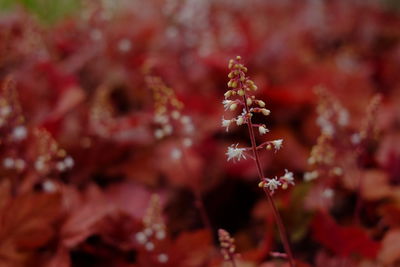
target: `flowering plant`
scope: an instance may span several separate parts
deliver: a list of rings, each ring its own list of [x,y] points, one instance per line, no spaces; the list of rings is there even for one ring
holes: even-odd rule
[[[294,185],[293,173],[286,170],[284,175],[278,178],[268,178],[264,176],[263,169],[259,158],[258,151],[264,149],[270,150],[273,146],[277,151],[281,148],[283,140],[281,139],[264,142],[257,146],[254,130],[254,128],[258,128],[259,135],[264,135],[269,131],[264,124],[256,124],[252,122],[252,117],[257,113],[267,116],[271,113],[265,106],[265,102],[256,98],[253,92],[258,89],[254,82],[246,75],[248,70],[241,62],[241,57],[237,55],[236,59],[230,59],[228,68],[230,69],[228,86],[230,89],[224,94],[225,98],[223,102],[225,110],[235,111],[239,106],[243,108],[242,113],[235,118],[229,119],[222,118],[222,126],[228,130],[232,122],[239,126],[243,124],[247,124],[251,144],[251,148],[244,148],[238,147],[239,144],[230,145],[226,154],[229,160],[237,160],[246,159],[245,152],[252,151],[252,157],[256,164],[260,181],[258,186],[263,188],[273,210],[280,234],[283,243],[291,266],[294,266],[294,260],[285,229],[278,211],[274,203],[272,196],[279,187],[286,189],[289,185]]]

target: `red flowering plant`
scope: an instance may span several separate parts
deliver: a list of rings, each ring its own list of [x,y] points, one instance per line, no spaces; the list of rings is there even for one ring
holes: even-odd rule
[[[0,6],[10,8],[0,13],[0,78],[2,86],[0,97],[0,265],[13,267],[32,266],[48,267],[91,266],[221,266],[225,258],[239,266],[264,266],[289,265],[290,257],[286,237],[273,230],[281,215],[298,266],[396,266],[399,261],[399,232],[400,136],[398,128],[400,96],[398,92],[400,17],[392,1],[240,1],[153,0],[143,1],[6,1]],[[233,116],[224,115],[222,122],[221,94],[226,93],[226,60],[237,54],[242,55],[247,65],[236,59],[231,63],[229,89],[224,104]],[[163,112],[164,93],[179,101],[180,106],[169,105]],[[212,236],[200,212],[198,196],[212,226]],[[221,233],[222,256],[217,252],[217,229],[225,229],[231,234]],[[327,89],[314,95],[314,88],[319,85]],[[292,186],[292,174],[286,168],[296,174],[296,186]],[[194,125],[191,134],[185,131],[185,125]],[[265,142],[263,136],[272,136]]]

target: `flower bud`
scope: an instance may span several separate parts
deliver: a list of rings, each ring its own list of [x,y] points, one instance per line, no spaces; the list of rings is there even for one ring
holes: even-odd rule
[[[266,116],[268,116],[270,114],[270,110],[264,108],[262,109],[261,110],[262,114]]]

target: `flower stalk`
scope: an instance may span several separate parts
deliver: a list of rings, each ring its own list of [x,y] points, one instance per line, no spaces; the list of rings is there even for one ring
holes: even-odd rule
[[[258,174],[260,182],[258,187],[262,187],[271,206],[277,225],[280,237],[284,247],[290,266],[294,267],[295,263],[293,255],[286,230],[272,196],[279,187],[286,189],[289,184],[294,185],[293,173],[286,171],[284,175],[279,178],[276,177],[271,179],[264,176],[263,170],[259,157],[258,150],[265,148],[268,150],[274,147],[276,151],[282,147],[282,139],[265,142],[257,146],[254,128],[258,128],[258,134],[263,135],[269,132],[265,125],[261,124],[253,124],[252,117],[255,112],[267,117],[271,111],[265,108],[265,102],[254,98],[256,97],[250,92],[258,90],[256,84],[246,76],[247,69],[244,65],[240,63],[241,57],[237,56],[235,60],[231,59],[229,63],[230,72],[228,76],[230,79],[228,83],[229,90],[225,93],[225,99],[223,103],[225,110],[235,111],[238,106],[243,106],[243,112],[237,118],[228,120],[223,117],[222,125],[228,131],[231,123],[234,122],[239,126],[243,124],[247,125],[251,146],[250,148],[239,148],[238,144],[230,146],[226,154],[229,160],[237,160],[246,159],[245,152],[252,151],[252,157],[256,164]]]

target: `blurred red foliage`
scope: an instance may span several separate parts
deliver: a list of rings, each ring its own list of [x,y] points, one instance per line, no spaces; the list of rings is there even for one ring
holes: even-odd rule
[[[101,1],[91,1],[75,14],[52,25],[41,25],[33,15],[21,9],[0,17],[0,205],[0,265],[6,267],[131,266],[221,266],[223,262],[216,239],[217,228],[227,229],[235,238],[239,266],[284,266],[286,259],[271,256],[270,252],[283,251],[268,207],[257,185],[256,170],[252,162],[244,161],[234,164],[226,161],[225,151],[233,143],[249,144],[245,131],[238,129],[227,133],[220,127],[223,110],[221,103],[225,91],[228,59],[240,54],[249,70],[249,75],[259,87],[258,93],[272,113],[265,122],[271,130],[271,139],[284,138],[281,154],[263,154],[261,160],[269,177],[273,177],[286,167],[295,173],[296,186],[274,195],[290,235],[295,257],[299,266],[398,266],[400,262],[399,238],[400,178],[399,124],[400,118],[400,14],[372,1],[305,1],[150,0],[146,1],[122,1],[112,10]],[[154,104],[156,98],[146,80],[150,75],[160,77],[183,105],[177,118],[190,118],[191,129],[183,136],[174,133],[163,139],[157,139]],[[324,101],[315,94],[315,86],[323,86],[333,103],[325,112],[345,111],[347,124],[332,122],[335,132],[328,141],[316,141],[323,130],[316,109]],[[150,233],[144,221],[153,194],[159,195],[162,213],[158,219],[166,225],[166,235]],[[377,134],[362,138],[370,100],[378,92],[383,97],[369,122]],[[321,145],[327,158],[331,152],[333,161],[310,168],[307,163],[313,145]],[[209,232],[199,211],[200,200],[210,220],[213,232]],[[304,182],[302,175],[317,170],[321,173],[317,180]]]

